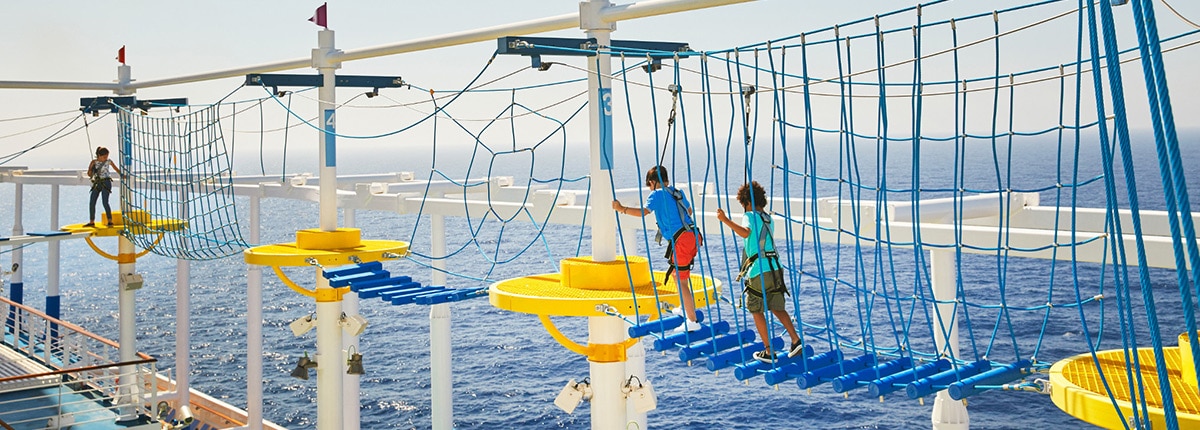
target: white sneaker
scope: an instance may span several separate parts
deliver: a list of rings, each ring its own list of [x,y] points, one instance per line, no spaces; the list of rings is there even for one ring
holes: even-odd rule
[[[684,316],[684,311],[682,306],[676,306],[678,307],[674,307],[671,311],[671,314],[675,316],[680,316],[680,317]]]
[[[672,334],[678,334],[688,332],[694,332],[700,330],[702,326],[698,322],[694,322],[689,320],[685,320],[685,322],[678,327],[671,331]]]

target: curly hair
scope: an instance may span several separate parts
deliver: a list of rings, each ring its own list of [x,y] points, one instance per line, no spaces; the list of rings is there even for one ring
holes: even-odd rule
[[[760,209],[765,207],[767,202],[765,191],[761,185],[756,181],[752,181],[751,183],[743,184],[739,189],[737,193],[737,200],[745,208],[749,208]]]

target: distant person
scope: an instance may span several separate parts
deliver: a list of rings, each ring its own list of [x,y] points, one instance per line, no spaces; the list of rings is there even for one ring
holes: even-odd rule
[[[786,356],[794,357],[802,351],[802,340],[786,310],[785,296],[788,291],[773,240],[773,228],[771,224],[771,215],[765,211],[766,203],[765,191],[756,180],[740,187],[737,193],[737,199],[745,211],[741,225],[733,223],[723,210],[718,207],[717,218],[724,224],[745,240],[745,257],[739,277],[743,282],[746,308],[753,316],[756,328],[766,349],[754,353],[755,360],[770,364],[775,357],[771,349],[767,324],[764,312],[764,302],[790,335],[792,341]]]
[[[91,180],[91,184],[89,204],[89,221],[84,227],[95,227],[96,200],[101,197],[107,220],[107,227],[114,226],[109,200],[112,188],[111,169],[121,175],[120,171],[108,157],[110,151],[104,147],[97,147],[96,152],[96,158],[89,163],[88,170],[88,175]]]
[[[697,331],[701,327],[697,320],[694,297],[690,285],[690,270],[703,238],[693,222],[691,205],[679,190],[671,186],[667,171],[663,166],[655,166],[646,173],[645,183],[652,191],[647,199],[645,208],[624,207],[617,199],[612,202],[612,208],[619,213],[642,217],[654,213],[660,236],[668,238],[666,257],[670,266],[667,273],[668,279],[674,273],[686,322],[677,331]]]

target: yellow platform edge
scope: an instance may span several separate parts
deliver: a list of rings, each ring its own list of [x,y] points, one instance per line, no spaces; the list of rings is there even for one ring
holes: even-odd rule
[[[1050,370],[1051,394],[1052,402],[1066,413],[1091,424],[1110,429],[1122,429],[1126,428],[1107,393],[1102,390],[1094,391],[1082,387],[1077,383],[1089,378],[1098,381],[1099,373],[1090,353],[1084,353],[1056,362]],[[1163,349],[1167,359],[1172,393],[1176,400],[1176,415],[1181,428],[1200,428],[1200,414],[1186,409],[1186,405],[1195,406],[1200,395],[1195,388],[1183,383],[1179,367],[1180,348],[1168,347]],[[1126,419],[1131,419],[1133,404],[1127,399],[1129,391],[1125,375],[1125,353],[1121,350],[1097,351],[1097,358],[1112,370],[1104,372],[1104,376],[1117,399],[1117,404]],[[1153,368],[1153,349],[1143,348],[1138,350],[1143,366],[1143,380],[1147,382],[1147,403],[1153,428],[1166,428],[1164,411],[1158,389],[1158,377]]]

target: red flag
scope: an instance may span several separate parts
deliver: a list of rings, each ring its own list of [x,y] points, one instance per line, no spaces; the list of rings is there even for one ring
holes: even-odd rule
[[[125,64],[125,46],[123,45],[118,51],[118,56],[117,54],[116,60],[123,65]]]
[[[315,24],[328,29],[327,20],[327,3],[323,3],[323,5],[317,8],[315,13],[309,20],[310,22],[314,22]]]

